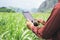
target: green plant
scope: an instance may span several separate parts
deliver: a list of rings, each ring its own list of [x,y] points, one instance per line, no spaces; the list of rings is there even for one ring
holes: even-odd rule
[[[31,31],[27,28],[25,22],[26,24],[26,20],[22,14],[23,13],[10,13],[4,12],[0,12],[0,40],[43,40],[41,39],[40,39]],[[43,18],[45,20],[48,18],[49,14],[42,14],[38,13],[36,14],[32,14],[34,18]]]

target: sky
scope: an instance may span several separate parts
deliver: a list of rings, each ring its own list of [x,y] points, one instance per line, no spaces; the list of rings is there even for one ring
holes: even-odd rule
[[[44,0],[0,0],[0,7],[15,7],[25,9],[38,8],[43,1],[46,1]]]

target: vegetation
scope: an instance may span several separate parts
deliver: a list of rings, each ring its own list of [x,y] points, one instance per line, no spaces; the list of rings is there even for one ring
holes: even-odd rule
[[[4,7],[0,7],[0,12],[15,12],[15,11],[9,8]]]
[[[10,13],[4,12],[0,12],[0,40],[41,40],[43,39],[39,38],[31,31],[26,27],[26,20],[22,14],[23,13]],[[36,14],[32,14],[34,18],[43,18],[45,20],[48,18],[49,14],[45,13],[47,14],[42,13],[44,14],[37,13]]]

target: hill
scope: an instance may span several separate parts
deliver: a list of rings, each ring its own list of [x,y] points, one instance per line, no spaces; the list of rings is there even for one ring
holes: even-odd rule
[[[39,5],[38,12],[44,12],[48,10],[51,10],[58,1],[59,0],[48,0],[44,1],[40,6]]]

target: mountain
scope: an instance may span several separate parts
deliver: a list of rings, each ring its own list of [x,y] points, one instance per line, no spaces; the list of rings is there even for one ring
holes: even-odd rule
[[[38,12],[44,12],[48,10],[51,10],[58,1],[59,0],[48,0],[44,1],[40,6],[39,5]]]
[[[31,12],[37,12],[37,8],[33,8],[32,7]]]

